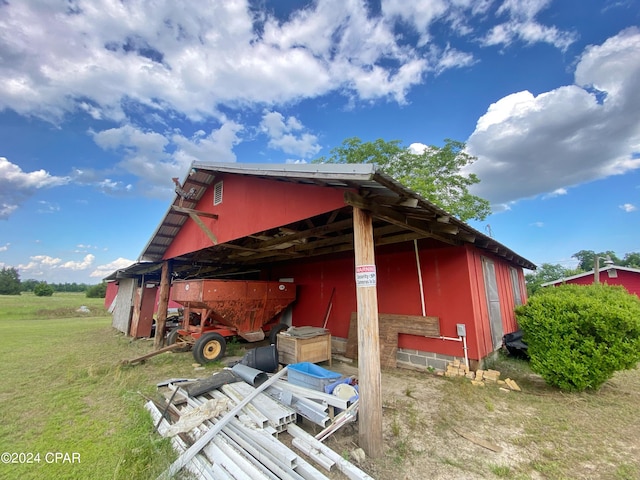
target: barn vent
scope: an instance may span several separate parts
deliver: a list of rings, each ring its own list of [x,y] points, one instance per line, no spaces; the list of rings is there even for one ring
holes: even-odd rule
[[[221,204],[223,199],[223,182],[221,181],[214,185],[214,189],[213,204],[214,206],[217,205]]]

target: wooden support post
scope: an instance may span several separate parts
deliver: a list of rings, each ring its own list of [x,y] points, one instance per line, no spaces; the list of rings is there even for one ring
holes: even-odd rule
[[[380,457],[383,453],[381,384],[379,329],[373,230],[372,217],[370,213],[355,207],[353,211],[355,267],[357,303],[359,365],[359,387],[360,403],[359,426],[360,445],[368,456],[374,458]]]
[[[157,314],[155,335],[154,342],[154,349],[161,349],[164,345],[164,334],[167,316],[169,298],[171,269],[170,260],[167,260],[163,262],[161,273],[161,279],[159,295],[159,300]]]

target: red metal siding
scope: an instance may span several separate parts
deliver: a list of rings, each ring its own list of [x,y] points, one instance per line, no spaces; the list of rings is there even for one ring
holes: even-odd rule
[[[293,309],[293,320],[295,325],[305,325],[322,326],[332,292],[335,287],[332,309],[327,326],[334,336],[347,338],[351,313],[356,311],[356,301],[353,256],[347,253],[339,258],[293,263],[272,270],[272,278],[293,277],[298,287],[297,299]],[[425,292],[426,315],[440,317],[441,335],[456,337],[456,323],[466,323],[469,338],[475,340],[474,307],[470,293],[471,282],[467,268],[466,252],[463,247],[421,249],[420,260]],[[422,310],[415,254],[412,243],[401,247],[377,249],[376,254],[379,312],[412,315],[422,315]],[[401,348],[415,349],[462,357],[462,343],[405,335],[401,335],[398,342]],[[470,358],[477,356],[477,348],[469,350]]]
[[[108,282],[107,285],[105,298],[104,303],[105,308],[108,309],[110,308],[118,292],[118,283],[114,281],[115,282]]]
[[[475,327],[475,336],[472,336],[467,328],[470,357],[474,359],[483,358],[493,351],[489,318],[482,265],[482,257],[486,256],[494,262],[500,301],[500,310],[502,321],[503,334],[510,333],[518,329],[514,311],[516,305],[510,271],[512,267],[498,257],[490,256],[472,247],[468,247],[469,257],[469,270],[472,284],[471,293],[474,307],[476,322],[472,323]],[[526,288],[524,282],[524,273],[521,268],[517,268],[519,286],[523,303],[526,303]],[[473,357],[470,352],[474,352]]]
[[[218,219],[201,217],[202,221],[216,236],[219,244],[255,233],[318,215],[344,206],[343,191],[311,185],[305,185],[267,180],[247,176],[227,175],[221,177],[214,182],[223,181],[223,201],[220,205],[213,206],[213,186],[209,187],[197,205],[196,210],[219,215]],[[193,252],[211,246],[211,241],[196,223],[188,219],[165,253],[164,258],[168,259],[184,254]]]
[[[473,304],[471,294],[471,280],[467,266],[466,252],[464,248],[454,247],[420,250],[420,255],[423,280],[425,291],[426,313],[430,316],[436,316],[440,318],[440,332],[443,337],[457,337],[457,323],[465,324],[469,342],[475,342],[475,333]],[[432,352],[460,357],[464,354],[461,342],[416,337],[403,335],[399,340],[399,347]],[[469,358],[474,358],[477,353],[477,349],[469,349]],[[415,258],[412,268],[415,272]],[[408,263],[407,270],[411,269]]]
[[[347,338],[351,311],[355,311],[356,306],[354,272],[354,260],[352,254],[343,254],[338,257],[324,258],[319,261],[311,261],[291,262],[273,269],[271,279],[276,279],[286,277],[292,277],[297,287],[297,299],[293,307],[293,324],[299,326],[308,325],[322,327],[333,289],[335,288],[329,320],[327,326],[334,336]]]
[[[631,293],[640,297],[640,273],[626,271],[617,269],[617,278],[610,278],[607,272],[601,271],[600,274],[600,282],[604,284],[613,285],[620,285],[626,288]],[[565,282],[568,283],[582,285],[592,284],[594,280],[594,275],[587,275],[579,278],[568,280]]]
[[[467,330],[468,338],[467,342],[470,352],[475,350],[475,355],[469,357],[476,359],[484,358],[488,353],[492,351],[491,344],[491,333],[489,321],[489,317],[482,266],[482,255],[476,250],[468,248],[468,268],[471,280],[471,300],[473,304],[475,321],[473,324],[473,331],[475,338],[471,337],[470,332]]]

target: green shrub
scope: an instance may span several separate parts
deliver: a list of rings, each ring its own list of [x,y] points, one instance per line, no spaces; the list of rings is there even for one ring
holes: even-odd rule
[[[35,286],[33,291],[36,296],[44,297],[47,296],[52,296],[54,292],[54,288],[46,283],[47,282],[41,282],[36,285]]]
[[[623,287],[597,284],[588,286],[566,285],[542,289],[530,298],[527,304],[516,308],[516,318],[524,334],[523,340],[528,346],[531,369],[542,376],[548,384],[570,391],[582,391],[586,389],[597,389],[619,370],[634,368],[640,360],[640,298],[628,293]]]
[[[90,287],[86,291],[86,298],[106,298],[106,292],[107,286],[105,281],[101,283]]]

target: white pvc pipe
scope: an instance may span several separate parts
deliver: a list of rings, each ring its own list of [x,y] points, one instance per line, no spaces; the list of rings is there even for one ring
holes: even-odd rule
[[[432,338],[451,341],[462,342],[463,344],[463,348],[465,363],[466,367],[469,368],[469,362],[467,344],[466,340],[466,336],[464,337],[461,336],[457,337],[435,336],[425,336],[428,338]]]
[[[173,477],[215,437],[224,427],[233,418],[249,403],[261,392],[273,384],[282,376],[287,373],[288,367],[286,366],[275,374],[267,381],[263,383],[233,408],[224,415],[214,426],[205,433],[192,445],[177,458],[157,479],[167,480]]]
[[[468,370],[469,366],[469,362],[467,348],[466,336],[461,338],[463,339],[463,347],[465,360],[465,364]]]
[[[422,316],[426,316],[426,312],[425,299],[423,281],[421,271],[420,260],[418,248],[417,239],[414,239],[414,245],[416,260],[417,269],[420,291],[421,302],[422,312]]]
[[[450,337],[442,336],[439,336],[435,337],[429,337],[432,338],[438,338],[442,340],[446,340],[462,342],[463,341],[462,338],[464,337]]]

